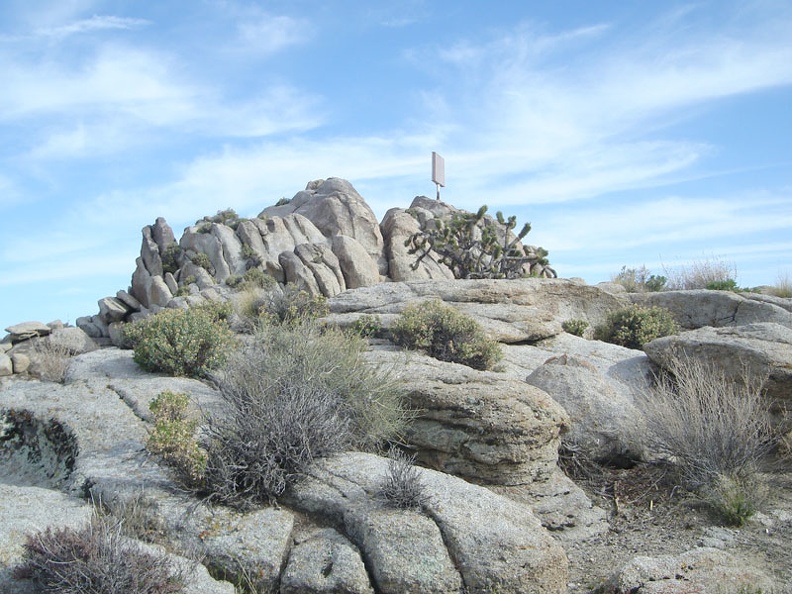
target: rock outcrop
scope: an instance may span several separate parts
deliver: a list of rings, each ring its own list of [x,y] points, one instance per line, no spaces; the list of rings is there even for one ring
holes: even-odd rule
[[[388,460],[371,454],[347,453],[322,461],[287,495],[285,507],[242,512],[201,506],[174,491],[166,472],[147,456],[144,448],[151,416],[147,405],[163,390],[189,393],[195,407],[212,414],[222,402],[214,389],[196,380],[164,377],[140,371],[129,352],[107,347],[74,358],[61,384],[18,379],[0,389],[0,405],[6,434],[15,437],[4,440],[0,457],[0,480],[45,526],[56,520],[46,513],[71,514],[75,522],[86,519],[91,507],[82,497],[88,492],[110,510],[120,514],[133,506],[148,526],[157,526],[160,543],[178,554],[199,554],[215,575],[250,579],[258,592],[309,591],[306,584],[318,584],[316,591],[331,591],[340,584],[349,591],[432,592],[489,591],[495,588],[502,592],[565,592],[567,575],[566,556],[527,506],[452,476],[426,469],[419,471],[431,498],[424,513],[398,511],[388,507],[377,495],[388,468]],[[8,581],[10,568],[19,557],[24,533],[15,534],[0,551]],[[564,415],[550,400],[544,404],[558,415]],[[37,499],[49,507],[38,511]],[[551,435],[558,427],[548,424]],[[297,514],[308,514],[298,523]]]
[[[231,210],[218,212],[215,217],[205,217],[186,229],[178,242],[165,220],[161,218],[143,228],[141,249],[129,288],[99,301],[99,314],[78,318],[77,325],[102,344],[124,345],[118,325],[167,307],[182,307],[186,296],[192,305],[205,299],[202,291],[232,283],[252,269],[260,269],[280,283],[292,283],[314,295],[333,296],[350,289],[372,286],[388,280],[454,279],[454,274],[431,253],[416,266],[417,255],[410,253],[404,242],[413,234],[433,228],[439,219],[449,219],[460,211],[440,201],[416,196],[410,208],[390,210],[380,224],[366,202],[348,181],[336,178],[311,182],[291,199],[265,209],[254,219],[241,218]],[[556,277],[555,271],[540,263],[541,257],[535,248],[524,245],[529,261],[523,272],[539,277]],[[487,217],[488,224],[497,225],[492,218]]]

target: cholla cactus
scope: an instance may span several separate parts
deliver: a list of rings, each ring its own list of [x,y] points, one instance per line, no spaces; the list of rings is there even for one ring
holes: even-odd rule
[[[423,259],[431,253],[452,270],[456,278],[468,279],[475,278],[517,278],[530,275],[537,265],[548,268],[547,251],[541,248],[530,248],[521,244],[522,239],[532,230],[528,222],[516,236],[512,231],[516,228],[516,216],[506,219],[500,211],[496,215],[496,219],[486,216],[487,206],[483,205],[476,213],[458,212],[453,214],[449,220],[435,219],[435,228],[419,231],[408,238],[404,245],[410,248],[409,254],[419,254],[412,268],[417,269]]]

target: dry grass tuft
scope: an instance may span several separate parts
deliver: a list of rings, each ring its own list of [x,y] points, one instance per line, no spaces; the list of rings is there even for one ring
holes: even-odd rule
[[[673,464],[678,479],[685,488],[697,494],[714,507],[729,523],[740,524],[752,514],[759,502],[762,489],[758,466],[775,445],[775,435],[771,424],[768,404],[763,393],[764,377],[756,377],[746,370],[739,381],[732,381],[718,366],[679,353],[667,366],[667,372],[658,376],[656,388],[642,403],[646,417],[650,447],[667,457]]]

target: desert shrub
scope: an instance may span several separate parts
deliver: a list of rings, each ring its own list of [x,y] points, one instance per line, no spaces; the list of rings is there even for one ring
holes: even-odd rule
[[[423,259],[430,254],[453,271],[455,278],[516,278],[524,276],[526,267],[535,264],[547,265],[547,251],[537,247],[533,253],[519,242],[532,230],[527,222],[516,236],[513,232],[516,226],[516,216],[506,218],[499,211],[495,219],[486,216],[487,206],[483,205],[476,213],[455,212],[449,220],[435,219],[433,227],[415,233],[404,242],[409,254],[419,254],[412,268],[417,269]]]
[[[562,329],[566,332],[574,335],[579,337],[583,337],[586,329],[589,327],[589,323],[587,321],[580,319],[573,319],[562,322]]]
[[[703,260],[698,260],[686,265],[682,265],[675,268],[668,268],[664,270],[668,278],[668,289],[679,290],[705,289],[712,283],[722,283],[734,280],[737,276],[736,265],[715,257],[710,257]]]
[[[351,331],[360,336],[365,338],[369,338],[381,336],[384,332],[380,318],[375,315],[364,314],[357,318],[350,327]]]
[[[463,364],[479,370],[491,369],[502,357],[501,345],[487,337],[483,330],[474,319],[439,301],[427,301],[407,307],[391,329],[391,334],[395,343],[408,348],[425,350],[429,355],[443,361],[449,361]]]
[[[125,328],[125,336],[133,345],[135,362],[148,371],[161,372],[176,376],[203,377],[222,363],[234,341],[234,336],[228,326],[227,319],[231,312],[231,306],[212,304],[184,309],[165,309],[143,320],[129,324]]]
[[[168,245],[162,255],[162,260],[163,272],[169,272],[174,275],[180,267],[180,263],[184,252],[178,243],[175,242]]]
[[[610,281],[621,285],[629,292],[655,292],[663,290],[667,281],[666,277],[652,274],[644,265],[639,268],[630,268],[623,266],[618,274],[611,277]]]
[[[285,197],[281,197],[275,204],[275,206],[282,206],[290,203],[291,199]]]
[[[243,278],[243,288],[273,288],[277,282],[276,279],[259,268],[251,268],[244,273]]]
[[[248,269],[259,267],[262,263],[262,259],[260,255],[248,244],[242,244],[241,255],[246,261],[246,265]]]
[[[774,446],[774,432],[769,421],[769,414],[762,387],[766,378],[753,376],[746,370],[738,381],[713,363],[691,358],[682,352],[671,359],[667,366],[667,372],[658,377],[656,388],[642,402],[648,429],[647,439],[652,447],[672,461],[679,481],[684,487],[700,496],[730,523],[740,524],[753,513],[762,490],[757,465]]]
[[[107,516],[95,514],[87,526],[80,528],[48,528],[42,532],[28,536],[24,549],[23,564],[15,570],[15,578],[20,579],[29,579],[37,583],[42,592],[64,594],[119,594],[124,593],[147,594],[174,594],[184,592],[184,579],[180,573],[172,571],[168,559],[152,554],[124,535],[118,522]]]
[[[179,473],[182,482],[199,484],[206,469],[206,452],[201,448],[195,435],[198,425],[197,421],[189,418],[187,410],[189,402],[188,394],[163,391],[150,403],[150,409],[154,416],[154,427],[147,438],[146,449],[153,454],[160,456],[168,465]]]
[[[294,284],[288,283],[279,290],[270,291],[261,304],[259,310],[259,316],[262,320],[274,325],[292,325],[326,316],[330,312],[326,297],[320,295],[312,296],[309,292],[300,289]]]
[[[605,323],[595,328],[594,339],[635,349],[642,349],[643,345],[657,338],[678,333],[679,326],[669,311],[663,308],[654,306],[648,307],[634,304],[609,314]]]
[[[382,500],[391,506],[401,509],[407,509],[420,510],[429,502],[430,498],[425,484],[415,464],[415,456],[409,456],[398,448],[393,448],[389,454],[388,471],[382,482],[378,494]]]
[[[402,431],[407,417],[402,389],[390,372],[368,364],[361,358],[367,344],[360,338],[333,328],[323,328],[311,321],[300,324],[262,327],[245,348],[237,351],[217,377],[227,413],[208,420],[208,456],[204,484],[210,497],[231,505],[244,506],[252,502],[274,501],[314,459],[349,448],[375,450]]]
[[[202,252],[198,252],[191,256],[192,263],[206,270],[211,274],[213,272],[213,268],[210,260],[208,255]]]

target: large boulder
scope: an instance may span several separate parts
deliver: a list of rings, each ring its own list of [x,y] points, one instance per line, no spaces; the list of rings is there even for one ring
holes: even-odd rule
[[[735,381],[739,380],[747,373],[754,377],[767,377],[766,389],[768,398],[772,401],[789,403],[792,398],[792,328],[775,323],[766,322],[716,328],[705,327],[658,339],[643,346],[648,357],[661,367],[668,367],[673,358],[683,356],[699,360],[716,366]]]
[[[384,566],[371,572],[380,592],[459,592],[463,583],[468,592],[566,592],[567,568],[566,556],[526,506],[456,478],[426,469],[416,469],[430,499],[424,508],[427,515],[390,511],[376,495],[388,470],[388,460],[371,454],[348,453],[320,461],[291,491],[288,497],[290,505],[342,527],[370,564],[375,559],[382,559]]]
[[[693,592],[704,594],[721,594],[726,586],[728,592],[776,592],[774,580],[763,571],[752,565],[744,559],[738,559],[726,551],[705,547],[696,549],[677,555],[669,555],[656,557],[638,556],[631,560],[614,574],[602,590],[616,594],[626,594],[636,592],[651,594],[681,594]]]
[[[617,380],[609,380],[598,371],[594,365],[581,358],[564,354],[550,358],[526,378],[527,383],[543,390],[564,408],[570,418],[570,427],[562,439],[568,449],[592,460],[618,466],[628,466],[643,457],[640,438],[643,433],[643,418],[635,404],[630,390],[625,386],[620,386]]]
[[[416,353],[407,354],[386,348],[367,353],[367,359],[395,368],[410,369],[399,378],[408,393],[409,403],[418,413],[405,432],[405,440],[421,462],[432,468],[484,484],[521,485],[544,479],[554,471],[561,434],[569,422],[564,410],[542,390],[495,372],[477,371],[463,365],[441,361]]]
[[[338,259],[339,265],[345,281],[346,287],[350,289],[373,285],[379,283],[381,279],[377,264],[369,255],[363,246],[356,239],[343,235],[336,235],[332,241],[332,251]]]

